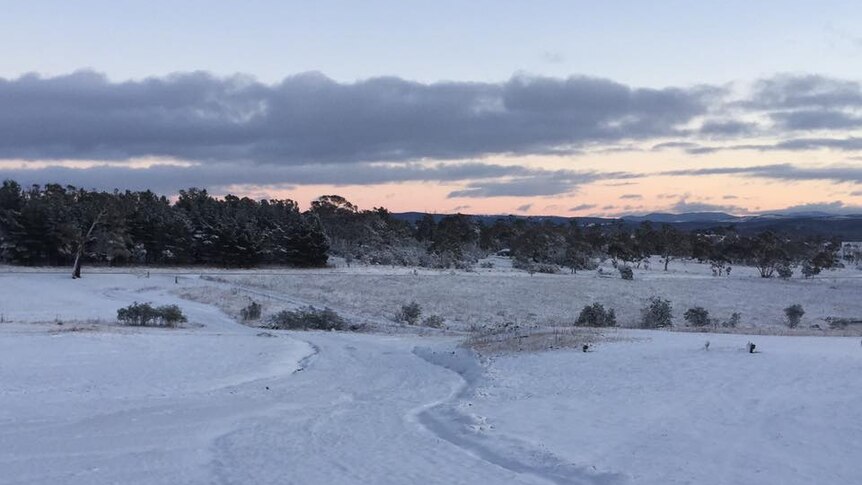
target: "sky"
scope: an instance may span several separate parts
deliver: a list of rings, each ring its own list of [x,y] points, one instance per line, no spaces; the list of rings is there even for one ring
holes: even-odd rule
[[[576,216],[711,211],[739,214],[809,210],[862,214],[862,3],[850,1],[482,1],[137,1],[33,1],[0,1],[4,20],[0,35],[0,179],[12,178],[24,184],[60,183],[99,189],[150,189],[170,196],[189,186],[206,187],[213,193],[297,199],[302,205],[322,194],[339,193],[363,208],[383,206],[395,211],[539,214]]]

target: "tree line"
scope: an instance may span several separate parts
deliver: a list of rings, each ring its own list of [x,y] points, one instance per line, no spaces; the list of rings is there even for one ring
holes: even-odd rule
[[[79,265],[83,261],[115,265],[141,264],[148,265],[212,265],[230,267],[248,267],[263,264],[278,264],[300,266],[321,266],[327,263],[329,247],[323,228],[314,213],[300,211],[296,202],[289,200],[255,200],[229,195],[223,198],[212,197],[204,190],[193,188],[181,191],[175,202],[149,191],[101,192],[54,184],[24,188],[13,181],[5,181],[0,189],[0,259],[8,263],[24,265]]]
[[[646,222],[632,228],[621,223],[584,224],[574,218],[563,224],[505,216],[487,225],[463,213],[441,216],[425,215],[414,223],[397,218],[383,207],[363,211],[344,198],[333,194],[317,198],[305,212],[291,199],[256,200],[229,195],[219,199],[196,187],[181,191],[175,201],[148,191],[103,192],[53,184],[25,188],[13,181],[5,181],[0,188],[0,261],[22,265],[74,265],[77,272],[83,262],[116,265],[207,265],[229,267],[252,267],[260,265],[324,266],[330,255],[342,257],[348,264],[361,263],[469,269],[487,254],[502,253],[512,256],[515,266],[534,271],[555,272],[565,268],[573,272],[595,268],[598,261],[610,259],[614,266],[628,267],[646,264],[649,255],[659,255],[665,270],[674,259],[694,259],[711,264],[714,272],[723,273],[732,263],[756,266],[763,277],[784,276],[798,266],[807,277],[838,264],[839,241],[813,237],[799,238],[767,231],[750,237],[738,234],[732,225],[687,232],[666,224],[656,225]]]

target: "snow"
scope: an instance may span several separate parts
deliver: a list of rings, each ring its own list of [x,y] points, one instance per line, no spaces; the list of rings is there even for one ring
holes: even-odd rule
[[[832,483],[839,484],[862,483],[862,471],[855,457],[862,451],[862,390],[858,376],[862,375],[862,350],[858,339],[843,338],[681,334],[668,332],[622,331],[627,340],[599,345],[594,352],[562,351],[497,357],[489,365],[487,381],[479,386],[469,401],[469,411],[485,417],[488,439],[516,437],[565,457],[576,463],[590,463],[599,470],[624,472],[635,483],[686,483],[709,484],[746,483],[773,484]],[[749,339],[757,343],[757,353],[749,354],[744,348]],[[706,339],[710,341],[709,351],[703,349]]]
[[[391,320],[401,305],[414,301],[421,305],[425,316],[434,314],[442,316],[451,328],[460,330],[513,323],[520,325],[572,325],[583,307],[597,302],[614,309],[620,326],[636,326],[640,320],[640,313],[651,297],[658,296],[670,300],[675,310],[675,324],[684,325],[683,314],[689,308],[702,305],[714,319],[728,320],[733,312],[741,312],[741,327],[785,331],[784,307],[797,303],[802,304],[806,312],[801,329],[808,331],[814,324],[825,330],[828,317],[850,318],[862,316],[862,272],[855,270],[829,271],[815,278],[783,280],[760,278],[754,268],[735,267],[731,276],[713,277],[708,265],[689,262],[673,262],[668,273],[655,261],[648,270],[635,269],[635,281],[623,281],[612,267],[604,268],[610,277],[601,277],[594,271],[553,275],[513,272],[505,268],[473,273],[440,271],[415,274],[405,268],[356,267],[315,273],[312,277],[299,273],[250,275],[233,273],[216,276],[220,281],[281,295],[289,295],[291,299],[328,307],[370,321]]]
[[[0,324],[0,484],[214,483],[379,484],[430,483],[528,483],[765,484],[862,483],[862,470],[855,461],[862,450],[862,387],[862,349],[858,338],[723,335],[625,330],[608,331],[588,353],[571,350],[479,356],[458,345],[459,337],[268,331],[238,324],[214,305],[180,299],[179,292],[211,293],[211,299],[248,298],[242,288],[185,275],[176,283],[171,273],[154,272],[149,278],[139,274],[88,274],[75,282],[64,273],[0,274],[0,312],[7,323]],[[485,307],[495,291],[521,292],[520,301],[494,300],[502,311],[518,312],[556,304],[539,291],[615,291],[622,282],[590,276],[527,277],[508,271],[477,274],[304,274],[305,287],[282,275],[229,277],[258,288],[256,298],[281,295],[293,304],[328,301],[381,317],[388,309],[368,307],[376,302],[400,301],[418,287],[432,293],[442,311],[450,290],[452,306],[481,315]],[[668,291],[695,292],[714,287],[713,302],[758,287],[742,306],[770,294],[766,284],[773,284],[774,301],[812,291],[835,301],[810,301],[814,314],[844,309],[852,316],[859,306],[854,278],[765,283],[745,275],[724,280],[678,271],[676,277],[658,273],[651,279]],[[123,328],[112,323],[117,309],[134,301],[178,304],[189,317],[189,325],[178,329]],[[758,345],[755,355],[743,350],[749,338]],[[346,290],[351,277],[358,290]],[[360,298],[363,287],[373,295]]]

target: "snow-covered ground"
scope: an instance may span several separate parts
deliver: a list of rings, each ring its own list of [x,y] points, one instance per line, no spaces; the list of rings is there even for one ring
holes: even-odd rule
[[[435,336],[262,331],[238,324],[213,305],[180,299],[178,293],[210,294],[213,302],[232,293],[248,299],[248,290],[186,276],[154,273],[150,276],[90,273],[76,282],[64,274],[0,274],[0,377],[0,484],[203,483],[390,484],[421,483],[636,483],[759,484],[862,483],[858,457],[862,450],[862,348],[858,338],[714,335],[626,330],[611,331],[587,353],[572,350],[480,356],[458,346],[457,337]],[[373,316],[383,311],[360,307],[384,296],[382,287],[401,290],[391,301],[410,297],[415,286],[399,278],[413,277],[450,288],[453,306],[468,304],[454,292],[478,285],[473,294],[494,299],[494,291],[520,291],[520,301],[529,308],[558,304],[539,295],[563,281],[574,281],[568,292],[615,290],[593,275],[531,277],[508,273],[520,282],[511,289],[502,273],[415,275],[403,274],[391,283],[381,274],[304,275],[306,288],[328,288],[328,295],[257,281],[255,297],[280,296],[282,302],[320,304],[344,291],[341,303],[360,298],[360,290],[344,290],[348,278],[361,275],[353,284],[373,293],[355,307]],[[181,329],[131,329],[112,325],[116,309],[134,301],[179,304],[191,322]],[[852,277],[821,282],[768,282],[781,289],[799,283],[820,295],[837,295],[830,306],[852,314],[860,306]],[[714,278],[656,276],[653,280],[687,280],[678,286],[661,286],[670,291],[702,281],[724,291]],[[762,282],[739,276],[742,293]],[[747,340],[756,341],[758,354],[744,352]],[[443,291],[433,311],[445,311]],[[237,277],[244,286],[256,283],[250,276]],[[754,304],[759,296],[754,294],[739,304]],[[786,300],[783,289],[772,298]]]
[[[642,309],[654,295],[670,300],[674,309],[674,325],[684,326],[683,313],[691,307],[702,306],[717,320],[728,320],[733,312],[741,313],[741,327],[785,331],[784,308],[799,303],[806,311],[800,330],[810,332],[813,325],[827,330],[829,317],[862,319],[862,271],[851,269],[828,271],[810,280],[798,277],[788,280],[760,278],[753,267],[736,267],[731,276],[713,277],[708,265],[689,262],[673,262],[668,273],[655,260],[649,270],[635,269],[635,281],[623,281],[612,267],[605,267],[603,277],[594,271],[549,275],[512,271],[497,260],[494,269],[472,272],[416,270],[407,268],[371,267],[336,268],[327,272],[315,272],[313,277],[300,273],[250,275],[233,273],[216,276],[219,280],[334,309],[370,321],[391,320],[401,305],[414,301],[421,305],[426,315],[441,315],[452,329],[464,329],[513,323],[520,325],[572,325],[583,306],[598,302],[615,310],[619,324],[623,326],[637,326]],[[264,303],[270,302],[264,294],[248,294]]]

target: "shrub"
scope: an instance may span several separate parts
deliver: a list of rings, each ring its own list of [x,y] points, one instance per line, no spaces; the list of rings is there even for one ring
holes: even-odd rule
[[[735,312],[731,314],[729,319],[722,322],[722,327],[729,328],[736,328],[741,320],[741,313]]]
[[[491,269],[495,267],[494,262],[490,261],[484,261],[480,263],[480,268],[487,269]]]
[[[776,271],[779,277],[783,279],[790,279],[793,275],[793,271],[792,267],[788,264],[782,264],[776,267]]]
[[[801,304],[794,304],[784,309],[784,311],[786,318],[786,322],[789,328],[796,328],[799,324],[805,312]]]
[[[684,318],[690,326],[697,327],[702,327],[706,326],[710,323],[709,316],[709,312],[703,307],[698,306],[688,309],[684,314]]]
[[[243,321],[259,320],[261,316],[261,305],[255,301],[251,301],[249,305],[239,311],[241,315]]]
[[[809,278],[820,273],[822,269],[817,265],[809,261],[805,261],[802,265],[801,272],[805,278]]]
[[[613,309],[606,310],[602,304],[594,303],[594,304],[585,306],[581,311],[577,320],[577,325],[593,327],[603,327],[616,326],[616,322],[615,313]]]
[[[347,326],[345,320],[334,311],[328,308],[320,309],[311,306],[307,306],[294,310],[284,310],[272,316],[267,327],[273,329],[304,330],[344,330]]]
[[[517,258],[512,261],[512,268],[524,270],[531,274],[539,273],[546,274],[557,274],[560,272],[560,268],[556,264],[544,263],[539,263],[523,259]]]
[[[175,327],[179,324],[188,320],[177,305],[167,305],[155,307],[148,303],[140,304],[135,302],[131,305],[117,310],[117,320],[125,325],[136,326],[152,326]]]
[[[423,320],[422,325],[427,327],[434,328],[443,328],[445,324],[444,320],[441,316],[437,315],[430,315]]]
[[[399,322],[415,325],[419,321],[422,312],[421,307],[417,302],[413,301],[411,303],[400,306],[402,307],[395,313],[395,320]]]
[[[641,328],[659,328],[672,326],[672,306],[668,300],[657,297],[652,297],[648,305],[641,310]]]
[[[626,265],[618,266],[618,270],[622,279],[625,280],[633,280],[633,271],[631,267]]]

